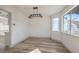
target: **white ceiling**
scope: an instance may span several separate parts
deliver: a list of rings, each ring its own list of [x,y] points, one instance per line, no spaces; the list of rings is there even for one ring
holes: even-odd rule
[[[21,11],[26,14],[26,16],[29,16],[31,13],[33,13],[33,8],[34,6],[38,6],[39,7],[39,13],[41,13],[44,16],[46,15],[46,16],[50,16],[61,11],[62,10],[66,7],[66,5],[5,5],[4,7],[10,7],[15,9]],[[3,6],[2,7],[3,7]]]
[[[51,16],[52,15],[59,12],[65,8],[67,6],[63,5],[37,5],[39,8],[39,13],[41,13],[43,15]],[[32,9],[34,5],[16,5],[18,6],[14,6],[16,7],[20,10],[24,12],[24,14],[25,12],[27,16],[28,15],[32,13],[34,11]]]

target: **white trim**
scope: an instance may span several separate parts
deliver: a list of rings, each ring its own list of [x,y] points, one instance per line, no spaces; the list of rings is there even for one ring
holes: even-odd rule
[[[77,5],[74,6],[65,12],[64,15],[71,11],[73,9],[77,7]]]

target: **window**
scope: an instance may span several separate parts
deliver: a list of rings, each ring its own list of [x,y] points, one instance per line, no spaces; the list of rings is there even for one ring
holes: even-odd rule
[[[78,6],[72,10],[65,15],[64,16],[64,33],[70,34],[76,36],[78,36],[79,38],[79,6]]]
[[[59,31],[59,18],[57,17],[55,18],[53,18],[52,21],[52,31]]]
[[[4,29],[4,27],[3,23],[0,22],[0,31],[3,31]]]
[[[0,32],[8,32],[9,30],[8,19],[9,18],[1,17],[0,18]]]

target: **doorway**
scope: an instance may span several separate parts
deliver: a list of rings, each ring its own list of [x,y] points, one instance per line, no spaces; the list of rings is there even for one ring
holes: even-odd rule
[[[10,47],[11,39],[11,13],[3,9],[0,9],[0,48]]]

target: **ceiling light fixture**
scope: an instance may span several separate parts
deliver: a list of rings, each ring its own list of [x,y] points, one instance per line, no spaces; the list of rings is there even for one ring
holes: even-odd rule
[[[33,14],[31,14],[27,17],[30,18],[34,17],[38,17],[42,18],[43,16],[39,13],[38,12],[38,7],[33,7]]]

